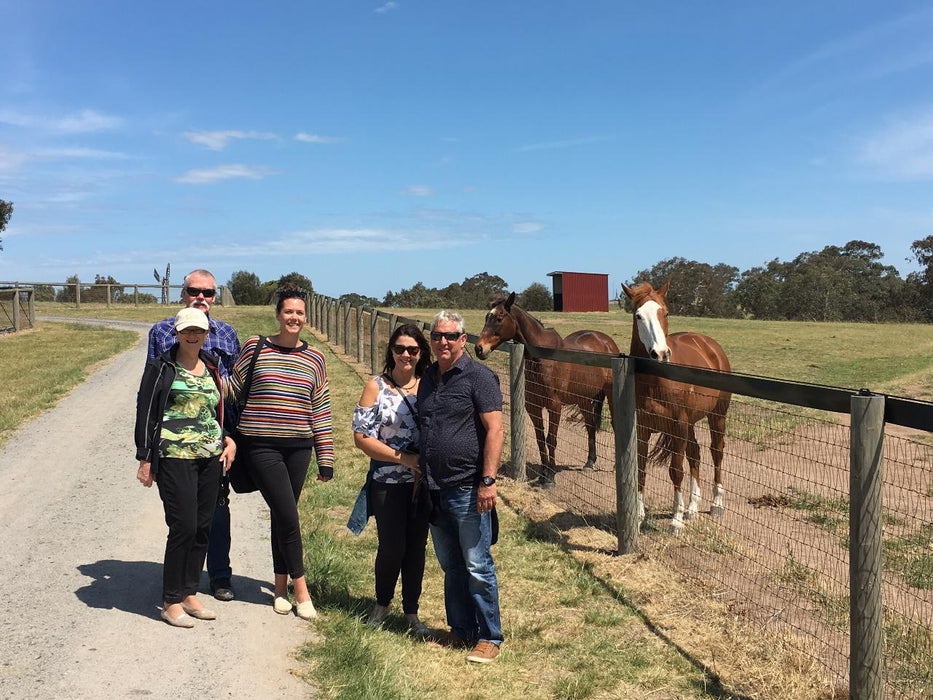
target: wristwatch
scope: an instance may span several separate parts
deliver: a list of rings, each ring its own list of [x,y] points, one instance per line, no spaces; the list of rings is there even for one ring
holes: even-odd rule
[[[483,476],[481,479],[481,483],[485,486],[491,486],[496,483],[496,478],[489,476]]]

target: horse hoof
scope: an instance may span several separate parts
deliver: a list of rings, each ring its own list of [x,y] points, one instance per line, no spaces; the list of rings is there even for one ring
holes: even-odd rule
[[[682,521],[672,521],[670,525],[670,533],[673,534],[678,535],[682,533],[684,528],[684,525]]]
[[[712,505],[710,509],[710,515],[714,517],[720,517],[724,514],[724,510],[723,506]]]
[[[585,472],[594,471],[595,468],[593,464],[589,462],[587,462],[583,467],[583,471]]]
[[[684,520],[689,521],[691,521],[698,517],[698,513],[693,511],[692,511],[688,511],[684,513]]]
[[[541,478],[538,483],[538,486],[542,489],[547,490],[552,490],[555,486],[555,482],[549,479]]]

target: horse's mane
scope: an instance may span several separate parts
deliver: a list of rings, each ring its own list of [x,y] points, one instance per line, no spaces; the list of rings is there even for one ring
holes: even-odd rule
[[[649,282],[641,282],[629,288],[632,294],[631,301],[633,308],[638,308],[649,298],[653,295],[655,295],[655,290]]]
[[[550,332],[556,334],[559,339],[563,337],[552,327],[545,327],[541,321],[532,315],[518,304],[513,302],[511,306],[512,309],[516,309],[525,317],[529,319],[536,328],[544,332]],[[495,298],[490,305],[490,310],[501,304],[503,304],[508,300],[505,298]]]

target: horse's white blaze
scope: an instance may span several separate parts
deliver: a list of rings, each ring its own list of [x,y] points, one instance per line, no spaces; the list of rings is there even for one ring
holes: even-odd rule
[[[648,300],[638,309],[637,318],[637,327],[639,338],[651,357],[665,361],[669,360],[670,352],[662,326],[658,317],[661,305],[652,300]]]
[[[701,490],[698,482],[691,474],[690,479],[690,499],[685,518],[690,521],[699,513],[699,506],[701,499]]]
[[[684,514],[684,506],[680,489],[675,489],[673,504],[673,516],[670,527],[673,532],[679,532],[684,526],[683,516]]]

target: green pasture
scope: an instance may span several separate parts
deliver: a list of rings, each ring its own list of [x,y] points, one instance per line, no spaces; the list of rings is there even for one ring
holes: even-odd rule
[[[709,335],[721,344],[730,358],[734,372],[855,389],[866,388],[879,392],[922,399],[933,399],[933,324],[891,324],[831,323],[698,318],[671,316],[670,332],[691,331]],[[574,313],[540,312],[534,315],[546,326],[554,327],[562,336],[583,329],[601,330],[614,338],[622,352],[628,351],[631,335],[631,314],[618,308],[608,312]],[[73,305],[48,302],[36,304],[37,314],[135,320],[153,322],[169,315],[180,307],[155,305],[135,307],[122,305],[85,304],[78,310]],[[214,307],[213,315],[242,329],[241,335],[275,332],[277,328],[272,307]],[[478,333],[483,326],[486,310],[462,310],[469,333]],[[425,309],[386,309],[400,316],[429,322],[437,310]]]

